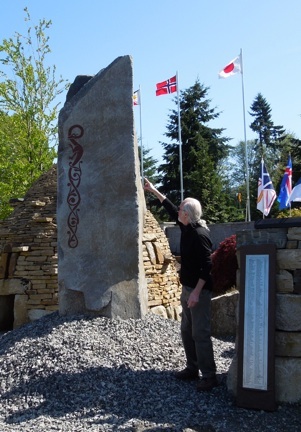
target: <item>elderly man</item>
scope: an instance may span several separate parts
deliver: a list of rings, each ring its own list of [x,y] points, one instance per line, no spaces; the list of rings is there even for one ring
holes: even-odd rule
[[[209,230],[205,221],[201,219],[202,215],[201,203],[193,198],[185,198],[178,209],[165,195],[158,191],[149,180],[145,178],[144,189],[157,197],[172,219],[177,222],[181,230],[181,240],[180,244],[181,260],[180,280],[182,285],[181,303],[182,307],[181,334],[186,357],[186,369],[175,373],[176,378],[183,380],[198,380],[197,391],[209,391],[218,385],[211,336],[211,304],[212,286],[211,269],[212,265],[211,261],[212,245]],[[199,381],[199,370],[203,376]]]

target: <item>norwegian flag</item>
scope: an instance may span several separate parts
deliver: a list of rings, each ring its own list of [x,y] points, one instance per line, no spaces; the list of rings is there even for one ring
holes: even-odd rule
[[[290,156],[289,155],[287,166],[280,186],[280,190],[279,195],[277,199],[279,203],[279,209],[282,210],[290,206],[290,202],[289,200],[292,190],[292,161]]]
[[[177,83],[176,76],[173,77],[167,80],[156,84],[156,96],[158,96],[173,93],[177,91]]]
[[[272,206],[276,198],[276,193],[273,187],[273,185],[269,175],[266,169],[263,159],[261,161],[261,173],[258,182],[257,209],[261,211],[264,216],[268,216]]]

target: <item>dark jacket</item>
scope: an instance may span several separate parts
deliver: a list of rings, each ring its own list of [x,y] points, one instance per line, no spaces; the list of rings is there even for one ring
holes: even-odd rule
[[[209,230],[198,224],[194,224],[184,225],[178,221],[178,213],[177,208],[167,197],[162,203],[162,204],[172,219],[176,221],[181,230],[181,236],[180,247],[181,259],[180,282],[184,285],[194,289],[199,279],[202,279],[206,281],[205,285],[203,289],[212,290],[212,280],[211,273],[212,263],[211,259],[212,247]]]

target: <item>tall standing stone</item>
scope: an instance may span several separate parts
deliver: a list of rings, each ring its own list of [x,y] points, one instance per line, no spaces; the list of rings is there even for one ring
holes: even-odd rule
[[[59,116],[58,187],[57,221],[58,227],[58,250],[59,310],[61,314],[83,313],[110,317],[141,318],[147,311],[147,287],[144,273],[142,253],[142,241],[145,201],[141,183],[137,143],[134,127],[133,102],[133,74],[131,56],[118,57],[114,62],[94,76],[78,76],[70,87],[65,105]]]

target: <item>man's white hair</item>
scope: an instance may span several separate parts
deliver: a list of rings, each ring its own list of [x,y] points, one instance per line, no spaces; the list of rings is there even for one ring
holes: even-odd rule
[[[201,203],[197,199],[188,197],[190,198],[188,198],[184,199],[182,209],[187,213],[189,220],[190,224],[199,224],[204,227],[208,229],[209,229],[205,220],[202,219],[202,215],[203,213]]]

